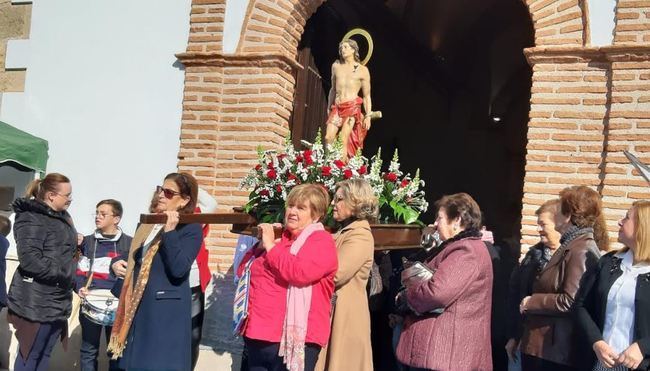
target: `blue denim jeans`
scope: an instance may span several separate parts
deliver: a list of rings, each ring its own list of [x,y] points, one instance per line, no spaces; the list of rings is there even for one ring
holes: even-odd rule
[[[522,371],[521,353],[519,348],[517,348],[514,353],[515,354],[515,358],[514,360],[508,359],[508,371]]]
[[[79,318],[82,334],[82,338],[80,350],[80,361],[81,371],[94,371],[98,370],[98,362],[97,358],[99,353],[100,341],[102,329],[104,329],[106,341],[108,344],[110,337],[112,327],[99,325],[87,319],[87,318],[83,313],[79,313]],[[109,371],[115,371],[120,370],[117,360],[109,360]]]
[[[63,329],[66,324],[64,321],[41,323],[30,351],[25,359],[19,351],[14,366],[14,371],[47,371],[52,351],[57,341],[60,337]]]

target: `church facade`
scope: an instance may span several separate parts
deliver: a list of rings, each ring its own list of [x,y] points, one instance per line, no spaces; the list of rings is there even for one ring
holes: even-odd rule
[[[525,171],[521,204],[521,243],[529,245],[538,241],[534,212],[541,203],[555,196],[566,186],[580,184],[592,186],[602,194],[611,236],[615,236],[616,222],[634,200],[650,197],[647,183],[634,171],[621,151],[630,150],[648,163],[650,132],[650,3],[643,1],[618,0],[611,16],[615,19],[611,44],[592,47],[591,30],[608,25],[590,24],[589,2],[582,0],[527,0],[525,4],[534,28],[534,45],[523,50],[532,70],[532,81],[526,140]],[[190,22],[190,33],[187,50],[177,56],[186,67],[180,151],[178,165],[180,170],[192,172],[220,200],[223,211],[245,204],[249,192],[238,188],[239,181],[254,164],[256,147],[278,148],[291,130],[290,121],[297,89],[295,76],[304,66],[298,62],[298,49],[306,22],[324,1],[251,0],[237,12],[234,5],[222,0],[193,0]],[[210,237],[212,265],[223,272],[231,266],[233,235],[224,228],[215,227]]]

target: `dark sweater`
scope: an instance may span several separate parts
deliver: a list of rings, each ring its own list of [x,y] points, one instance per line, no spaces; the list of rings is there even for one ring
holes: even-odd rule
[[[506,322],[506,336],[508,339],[512,338],[516,340],[520,340],[523,330],[522,317],[519,311],[519,304],[523,298],[532,294],[532,286],[539,272],[545,267],[549,260],[551,255],[550,249],[540,242],[529,249],[522,261],[520,265],[513,270],[510,279],[507,300],[507,316],[510,320]]]
[[[89,289],[105,289],[109,290],[113,289],[117,279],[110,269],[111,261],[115,257],[124,255],[128,256],[128,251],[131,243],[132,237],[125,234],[120,231],[117,235],[111,236],[102,235],[100,231],[97,231],[93,234],[85,236],[81,246],[81,251],[82,255],[77,265],[75,291],[85,286],[88,279],[88,270],[91,269],[93,273],[93,279]]]

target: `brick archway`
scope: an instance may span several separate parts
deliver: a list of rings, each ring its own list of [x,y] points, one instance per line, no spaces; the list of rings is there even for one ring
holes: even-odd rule
[[[629,38],[619,37],[612,46],[596,48],[589,46],[587,0],[527,0],[526,4],[534,25],[536,46],[524,51],[534,71],[528,129],[528,137],[522,218],[522,242],[527,245],[536,241],[534,210],[568,184],[586,184],[597,188],[603,196],[610,228],[615,231],[615,221],[634,198],[650,197],[642,180],[634,176],[620,150],[627,149],[650,154],[650,148],[642,143],[650,139],[650,94],[645,93],[649,55],[645,37],[632,45]],[[261,144],[267,148],[280,146],[289,130],[288,121],[292,110],[295,85],[294,70],[302,68],[297,62],[297,47],[307,20],[324,0],[281,0],[273,3],[267,0],[250,0],[244,21],[238,46],[234,54],[221,53],[225,12],[225,0],[193,0],[189,41],[186,52],[176,56],[186,67],[186,74],[178,170],[192,172],[203,186],[218,198],[223,212],[247,202],[247,192],[238,188],[238,183],[256,159],[255,148]],[[212,250],[211,264],[224,273],[231,267],[233,242],[236,236],[228,232],[226,227],[215,227],[208,240]],[[643,4],[630,0],[618,0],[626,14],[639,13],[617,24],[616,36],[643,26],[629,26],[634,19],[644,22]]]
[[[324,1],[320,0],[306,1],[286,1],[281,3],[279,7],[271,7],[266,1],[256,0],[250,2],[237,49],[238,54],[255,53],[281,53],[297,60],[297,47],[303,32],[303,28],[310,17]],[[526,4],[535,29],[535,46],[549,48],[560,47],[583,48],[589,39],[587,23],[588,17],[586,1],[570,0],[561,1],[547,0],[527,0]],[[530,243],[538,237],[533,227],[534,210],[540,204],[564,186],[556,186],[551,186],[542,191],[528,187],[528,194],[524,201],[524,212],[522,234],[529,238],[524,243]],[[531,113],[531,118],[541,115],[535,109],[545,110],[544,104],[555,104],[554,100],[545,100],[546,91],[543,85],[539,87],[533,87],[533,94],[538,92],[542,96],[534,98],[535,106]],[[557,73],[554,71],[543,71],[547,67],[535,68],[533,78],[541,81],[552,81],[554,77],[548,77],[547,72]],[[533,149],[538,139],[534,130],[529,139]],[[540,135],[539,142],[546,142],[544,135]],[[293,97],[293,85],[288,92]],[[529,159],[539,158],[532,154]]]
[[[309,18],[325,0],[310,0],[306,1],[294,0],[283,1],[276,7],[269,6],[267,1],[261,0],[251,0],[242,30],[242,35],[237,49],[239,53],[256,52],[267,52],[280,51],[295,56],[298,43],[302,35],[303,28]],[[530,0],[524,1],[528,7],[535,30],[535,46],[548,46],[585,45],[588,41],[588,36],[586,0]],[[275,36],[260,36],[260,33],[267,33]]]

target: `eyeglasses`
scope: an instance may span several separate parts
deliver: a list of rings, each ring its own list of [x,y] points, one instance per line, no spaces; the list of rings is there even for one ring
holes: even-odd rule
[[[93,216],[97,218],[104,219],[105,217],[112,216],[116,216],[113,214],[96,213],[92,215],[95,215]]]
[[[172,199],[174,196],[179,195],[182,193],[166,188],[161,187],[163,186],[157,186],[156,189],[156,194],[160,194],[160,192],[163,192],[164,197],[168,199]]]
[[[65,198],[69,200],[72,200],[72,193],[70,193],[66,195],[56,192],[52,192],[57,195]]]

